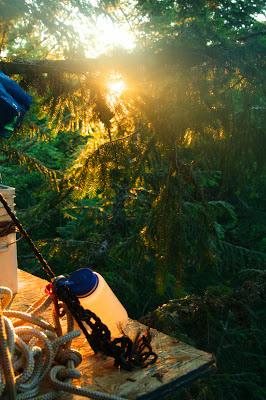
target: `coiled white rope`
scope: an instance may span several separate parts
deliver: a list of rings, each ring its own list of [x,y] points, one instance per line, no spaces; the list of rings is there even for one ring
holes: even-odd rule
[[[75,386],[71,383],[73,378],[80,378],[80,372],[75,368],[80,364],[82,359],[80,353],[71,348],[71,343],[74,338],[80,335],[80,330],[74,330],[73,319],[65,306],[67,318],[67,332],[63,334],[59,318],[54,311],[54,326],[38,316],[52,304],[52,296],[46,295],[38,300],[25,312],[9,310],[12,300],[12,291],[8,288],[0,287],[0,400],[53,400],[59,398],[66,392],[98,400],[125,400],[120,397],[113,395]],[[54,391],[47,393],[43,393],[42,386],[49,377]]]

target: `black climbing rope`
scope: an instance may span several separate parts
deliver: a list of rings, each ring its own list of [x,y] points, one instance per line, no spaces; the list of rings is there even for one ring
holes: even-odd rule
[[[111,340],[111,334],[108,328],[95,313],[82,307],[78,298],[73,293],[67,284],[62,283],[64,276],[56,277],[48,263],[43,257],[28,234],[12,211],[0,192],[0,200],[15,225],[26,240],[40,263],[42,268],[48,276],[51,283],[47,287],[47,291],[53,298],[55,309],[59,316],[63,316],[62,306],[61,302],[65,303],[71,313],[85,336],[93,351],[96,353],[100,352],[115,359],[114,365],[123,369],[128,370],[138,367],[145,367],[156,362],[157,358],[157,354],[152,351],[151,342],[151,336],[148,330],[143,334],[138,333],[133,341],[123,333],[121,337]],[[10,230],[13,225],[7,225],[3,227]],[[89,327],[90,331],[89,333],[85,325]]]
[[[23,236],[24,237],[34,253],[36,257],[39,261],[41,265],[42,268],[48,276],[50,280],[55,277],[55,275],[48,263],[43,257],[31,239],[29,235],[23,227],[15,215],[12,211],[7,202],[1,193],[0,194],[0,200],[8,214],[11,218],[13,222]]]

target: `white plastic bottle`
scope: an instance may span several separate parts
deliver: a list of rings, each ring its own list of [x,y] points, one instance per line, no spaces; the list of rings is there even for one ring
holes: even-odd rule
[[[113,338],[121,336],[122,330],[128,322],[128,316],[127,312],[104,279],[99,273],[95,272],[88,268],[83,268],[71,273],[68,279],[68,281],[74,294],[78,297],[83,308],[88,309],[95,313],[109,329]]]

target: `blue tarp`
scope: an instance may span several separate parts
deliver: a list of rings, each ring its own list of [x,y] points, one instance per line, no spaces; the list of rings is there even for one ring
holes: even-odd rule
[[[26,93],[16,82],[0,71],[0,136],[9,137],[16,128],[20,125],[25,114],[29,108],[32,102],[31,96]]]

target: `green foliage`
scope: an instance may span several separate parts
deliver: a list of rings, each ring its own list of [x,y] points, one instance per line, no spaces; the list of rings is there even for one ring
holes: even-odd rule
[[[265,304],[265,271],[259,270],[254,272],[248,271],[241,275],[238,288],[234,290],[229,287],[223,286],[209,287],[201,298],[192,295],[172,301],[160,307],[145,318],[142,322],[150,324],[158,329],[214,354],[217,368],[217,373],[203,379],[188,389],[171,395],[171,399],[224,399],[265,399],[266,389],[263,375],[265,371],[265,325],[266,321]]]
[[[2,36],[0,43],[0,56],[2,50],[9,56],[19,58],[45,58],[49,55],[53,54],[59,57],[63,55],[67,56],[71,55],[82,56],[84,52],[73,28],[67,21],[73,13],[79,12],[88,15],[94,11],[89,2],[84,3],[78,0],[68,0],[63,2],[58,0],[36,0],[32,1],[20,0],[1,0],[0,5],[0,33]]]
[[[138,318],[162,304],[167,303],[149,316],[149,321],[161,329],[215,354],[217,358],[218,373],[176,396],[192,399],[248,399],[261,400],[266,397],[263,376],[265,372],[265,305],[262,296],[265,291],[264,269],[266,265],[265,152],[265,24],[256,20],[256,15],[265,13],[264,1],[136,1],[134,9],[124,2],[102,1],[94,9],[86,1],[66,2],[49,2],[50,8],[42,2],[0,2],[0,10],[5,7],[0,22],[3,38],[0,48],[10,56],[36,58],[72,56],[82,52],[70,31],[58,23],[58,18],[76,7],[85,15],[103,12],[115,20],[122,15],[137,33],[139,46],[131,59],[133,64],[127,68],[121,63],[117,68],[128,80],[128,88],[122,96],[112,99],[101,81],[107,78],[105,72],[94,70],[82,75],[58,71],[52,68],[46,74],[23,71],[21,75],[15,77],[34,97],[34,103],[22,130],[8,142],[0,142],[0,166],[3,183],[15,186],[17,194],[17,213],[56,273],[67,273],[75,268],[92,266],[105,276],[133,317]],[[41,275],[39,267],[22,240],[18,244],[20,266]],[[45,31],[49,38],[43,47],[38,41]],[[34,34],[33,18],[40,23],[40,30]],[[25,31],[29,35],[22,41]]]

